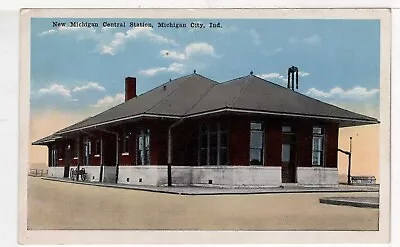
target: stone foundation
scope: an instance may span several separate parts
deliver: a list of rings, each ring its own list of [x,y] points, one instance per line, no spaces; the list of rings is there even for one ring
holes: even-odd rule
[[[297,181],[298,185],[309,185],[330,186],[334,185],[337,186],[338,184],[338,170],[337,168],[315,167],[298,167],[297,170]]]
[[[63,178],[64,176],[64,167],[48,167],[48,177]]]

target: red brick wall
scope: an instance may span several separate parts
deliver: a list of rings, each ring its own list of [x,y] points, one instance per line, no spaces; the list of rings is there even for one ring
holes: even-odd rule
[[[64,166],[65,150],[65,141],[58,141],[56,145],[57,151],[57,157],[56,162],[57,166]]]
[[[250,135],[250,119],[244,116],[242,117],[237,117],[233,118],[230,124],[229,133],[229,144],[230,142],[229,151],[229,156],[230,164],[236,166],[245,165],[249,165],[249,157]]]
[[[269,119],[271,120],[267,120],[266,127],[265,144],[265,165],[268,166],[281,166],[281,157],[282,143],[282,139],[281,122],[275,119]]]
[[[312,122],[307,121],[305,120],[306,121],[297,122],[298,124],[297,137],[297,148],[298,162],[297,166],[300,167],[311,167],[312,165],[312,130],[313,126]],[[293,123],[296,124],[296,122]]]
[[[163,165],[167,164],[168,160],[168,129],[170,125],[171,124],[164,123],[158,121],[152,124],[151,125],[150,134],[151,164],[154,165]]]
[[[303,167],[311,166],[312,162],[312,127],[319,124],[325,128],[325,165],[328,167],[337,167],[338,129],[338,125],[333,123],[325,124],[317,123],[310,120],[283,120],[276,118],[263,118],[248,116],[224,116],[226,117],[211,118],[199,120],[186,120],[173,129],[173,150],[174,148],[173,161],[173,165],[197,165],[198,159],[198,127],[201,122],[214,121],[225,121],[229,123],[229,134],[228,139],[229,143],[228,160],[230,165],[249,165],[250,127],[250,121],[265,121],[265,166],[281,166],[282,133],[281,128],[283,123],[291,126],[297,137],[297,165]],[[148,120],[129,124],[129,129],[131,133],[130,144],[130,151],[129,155],[122,155],[123,139],[123,130],[122,126],[111,129],[120,133],[119,150],[119,165],[135,165],[136,161],[136,138],[137,128],[144,127],[150,129],[151,165],[166,165],[168,156],[168,128],[173,122],[150,121]],[[94,157],[96,144],[95,140],[103,135],[103,152],[105,165],[115,165],[115,139],[114,135],[97,132],[92,132],[93,136],[90,137],[92,148],[91,165],[100,165],[101,157]],[[65,149],[68,142],[71,146],[71,165],[77,165],[78,163],[83,166],[83,153],[84,155],[83,143],[85,139],[84,134],[80,138],[80,145],[79,160],[74,160],[75,139],[60,141],[55,142],[58,151],[57,166],[64,166],[65,156]],[[49,166],[51,163],[51,145],[49,151]],[[58,158],[63,158],[62,162]]]

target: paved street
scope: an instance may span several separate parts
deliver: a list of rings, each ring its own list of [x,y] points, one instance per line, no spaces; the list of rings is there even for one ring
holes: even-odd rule
[[[377,230],[379,213],[378,209],[319,204],[319,198],[339,196],[343,197],[348,196],[358,197],[377,196],[377,192],[283,194],[241,195],[204,195],[200,196],[167,194],[123,189],[108,188],[43,180],[42,178],[28,177],[28,229],[145,229],[158,230],[163,229],[176,230],[180,229],[185,230]]]

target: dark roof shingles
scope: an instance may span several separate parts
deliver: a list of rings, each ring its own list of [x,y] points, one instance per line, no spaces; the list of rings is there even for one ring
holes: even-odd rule
[[[253,75],[250,75],[231,80],[224,83],[219,83],[197,74],[191,74],[168,82],[130,100],[92,117],[57,132],[55,133],[61,133],[92,126],[93,125],[137,115],[144,113],[182,117],[224,108],[228,108],[283,113],[331,117],[356,119],[366,121],[376,121],[376,119],[348,111],[340,108],[320,101],[265,80]]]

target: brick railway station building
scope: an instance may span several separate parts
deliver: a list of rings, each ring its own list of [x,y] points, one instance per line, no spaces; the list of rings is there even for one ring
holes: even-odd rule
[[[252,74],[222,83],[217,82],[195,73],[169,81],[141,95],[136,96],[136,78],[128,76],[125,80],[125,102],[101,113],[58,131],[49,136],[36,141],[32,145],[44,145],[48,147],[49,176],[64,178],[71,176],[71,169],[85,169],[88,181],[141,185],[165,186],[168,179],[167,164],[171,164],[172,185],[196,186],[213,185],[232,187],[239,186],[279,186],[285,183],[295,183],[301,185],[338,185],[338,130],[344,127],[379,123],[376,119],[345,110],[309,97],[295,91],[288,80],[288,88],[267,81]]]

